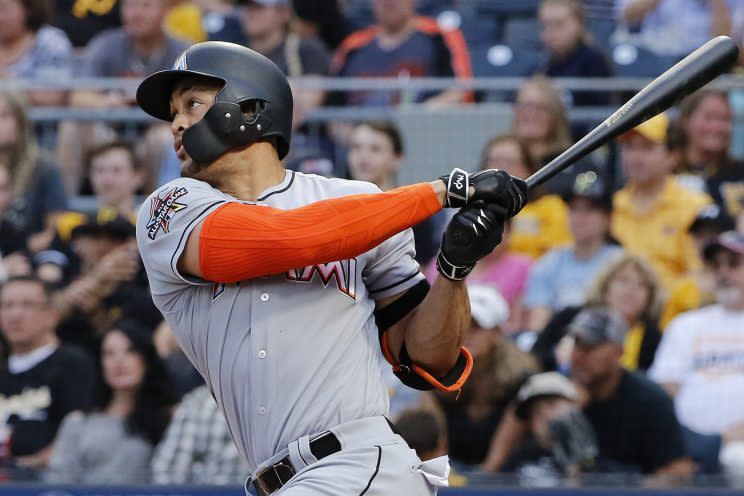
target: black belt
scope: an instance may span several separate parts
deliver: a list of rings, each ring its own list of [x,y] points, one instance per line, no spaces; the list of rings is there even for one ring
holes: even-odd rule
[[[278,490],[292,478],[296,472],[291,462],[289,454],[285,458],[274,464],[264,468],[256,474],[255,478],[251,478],[251,482],[256,489],[258,496],[267,496]],[[341,445],[336,435],[329,431],[309,442],[310,452],[319,460],[335,453],[341,450]]]

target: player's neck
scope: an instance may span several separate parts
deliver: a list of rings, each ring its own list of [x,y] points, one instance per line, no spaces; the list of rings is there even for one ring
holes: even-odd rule
[[[255,201],[260,193],[271,187],[281,183],[285,176],[285,170],[273,147],[270,143],[256,143],[249,148],[228,152],[206,169],[211,177],[204,177],[203,179],[217,189],[238,199],[246,201]]]

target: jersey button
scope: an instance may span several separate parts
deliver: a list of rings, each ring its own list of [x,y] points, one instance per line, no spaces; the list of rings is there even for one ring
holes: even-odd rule
[[[264,292],[260,296],[261,301],[266,302],[269,298],[269,294]]]
[[[267,408],[263,406],[262,406],[258,408],[258,413],[261,415],[265,415],[267,412]]]
[[[258,356],[261,360],[262,359],[266,358],[267,354],[267,352],[263,349],[258,352]]]

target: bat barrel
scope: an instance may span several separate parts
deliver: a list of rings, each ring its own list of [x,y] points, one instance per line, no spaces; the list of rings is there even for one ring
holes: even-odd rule
[[[737,45],[730,37],[720,36],[711,40],[686,57],[647,85],[606,120],[567,150],[529,177],[526,181],[530,189],[541,184],[606,143],[654,116],[664,111],[688,95],[701,88],[719,75],[729,70],[738,61],[739,51]]]

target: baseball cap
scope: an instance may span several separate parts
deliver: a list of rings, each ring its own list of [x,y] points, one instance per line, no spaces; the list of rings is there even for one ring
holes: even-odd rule
[[[114,238],[127,239],[135,236],[135,228],[131,221],[122,216],[113,209],[103,208],[98,211],[87,216],[84,222],[72,229],[72,239],[81,236],[105,236]]]
[[[704,207],[699,211],[688,230],[689,232],[694,233],[706,227],[712,228],[720,233],[735,229],[734,220],[722,209],[717,204],[712,204]]]
[[[504,324],[509,319],[509,308],[508,304],[499,291],[495,288],[491,286],[480,284],[468,285],[468,291],[472,317],[480,327],[487,329],[491,329]]]
[[[632,135],[632,133],[637,133],[651,141],[658,144],[666,144],[667,134],[669,126],[669,117],[664,113],[662,113],[645,121],[631,130],[621,135],[619,139],[622,140]]]
[[[703,250],[703,256],[705,260],[710,261],[721,249],[727,249],[736,253],[744,255],[744,234],[734,231],[727,231],[718,236],[715,240],[708,244]]]
[[[628,328],[628,326],[623,317],[616,312],[608,308],[598,307],[581,310],[574,318],[568,326],[568,335],[579,339],[583,342],[592,346],[596,346],[608,342],[612,342],[623,345]]]
[[[606,186],[604,180],[598,175],[596,171],[591,170],[577,174],[570,191],[564,196],[564,200],[569,204],[573,198],[586,198],[596,207],[607,211],[611,211],[613,207],[612,194]]]
[[[578,400],[578,393],[576,388],[570,380],[558,372],[546,372],[533,375],[524,383],[517,393],[516,402],[516,408],[515,412],[518,418],[523,419],[527,419],[530,406],[536,399],[546,397],[559,397],[571,400]]]

